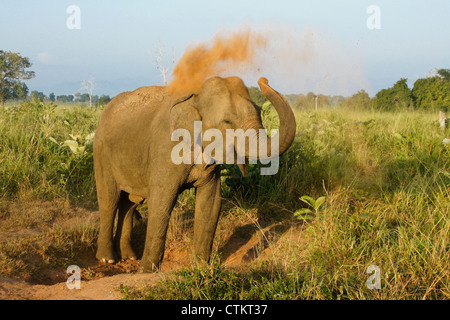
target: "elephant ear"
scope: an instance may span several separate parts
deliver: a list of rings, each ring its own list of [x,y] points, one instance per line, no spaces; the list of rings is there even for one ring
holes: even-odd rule
[[[187,129],[191,133],[191,137],[193,137],[194,121],[201,121],[201,117],[197,109],[194,105],[193,99],[194,95],[192,94],[176,100],[173,104],[170,111],[170,124],[172,132],[177,129]]]
[[[203,120],[198,110],[195,106],[194,99],[195,95],[192,94],[176,100],[173,104],[170,111],[170,125],[172,134],[176,129],[183,129],[188,130],[191,138],[191,149],[194,145],[194,122]],[[195,162],[194,161],[194,152],[192,152],[191,157],[191,163]]]

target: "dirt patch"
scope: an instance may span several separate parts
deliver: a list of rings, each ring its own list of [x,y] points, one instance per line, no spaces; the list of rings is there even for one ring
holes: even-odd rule
[[[48,201],[28,201],[8,202],[0,200],[0,242],[9,242],[17,238],[21,239],[38,235],[59,227],[61,228],[72,227],[79,224],[88,222],[98,220],[98,212],[89,207],[71,206],[69,202],[60,200]]]
[[[87,267],[80,267],[81,275],[81,289],[68,289],[66,282],[69,276],[65,270],[52,270],[50,269],[41,271],[43,280],[39,281],[35,278],[26,280],[22,278],[4,278],[0,277],[0,300],[112,300],[121,299],[120,288],[121,285],[134,287],[154,285],[162,277],[167,273],[178,269],[188,264],[187,253],[175,250],[171,250],[168,258],[164,259],[161,269],[161,272],[152,274],[143,274],[138,272],[139,268],[140,260],[127,260],[112,264],[98,263],[100,262],[85,262]],[[51,284],[43,284],[46,282]]]
[[[140,260],[127,260],[112,264],[102,264],[95,259],[95,235],[90,234],[88,226],[95,229],[98,223],[98,212],[88,208],[73,207],[62,201],[13,204],[2,204],[0,220],[0,248],[6,248],[2,244],[7,244],[19,252],[4,258],[6,253],[0,251],[0,300],[72,300],[85,299],[102,300],[121,299],[120,285],[134,287],[154,285],[163,277],[170,276],[174,271],[188,266],[193,262],[191,246],[192,226],[179,217],[174,226],[166,245],[165,256],[159,273],[151,274],[138,273]],[[293,228],[289,222],[268,223],[262,227],[253,221],[255,217],[248,219],[229,220],[224,229],[218,233],[222,244],[216,249],[226,267],[243,267],[261,259],[273,259],[277,245],[287,241],[299,242],[302,230]],[[68,265],[77,264],[81,271],[81,289],[68,289],[66,282],[69,276],[66,272]],[[64,260],[61,256],[65,250],[70,250],[76,241],[82,245],[89,244],[86,248],[76,251],[76,255]],[[7,271],[22,266],[32,266],[34,271],[31,275],[19,274]],[[142,245],[145,235],[145,225],[138,225],[136,245]],[[14,260],[17,256],[22,264],[15,263],[9,270],[8,260]],[[51,243],[60,241],[60,244]],[[45,219],[40,220],[39,215]]]
[[[59,254],[51,250],[66,250],[71,248],[70,239],[63,238],[58,232],[66,233],[76,238],[92,236],[83,231],[84,226],[97,226],[99,219],[99,215],[97,211],[87,208],[73,206],[63,201],[29,201],[17,203],[1,203],[0,210],[0,248],[10,252],[0,251],[0,255],[5,254],[0,267],[0,300],[36,300],[49,299],[53,300],[78,299],[120,299],[120,285],[134,286],[155,284],[162,275],[187,265],[191,262],[188,245],[184,241],[168,242],[160,273],[152,274],[138,274],[140,260],[125,260],[112,264],[104,264],[97,261],[95,257],[95,248],[89,247],[77,252],[75,260],[68,259],[51,263]],[[66,282],[69,276],[66,272],[67,267],[72,264],[79,265],[81,273],[81,289],[68,289]],[[13,268],[26,266],[33,271],[22,272]],[[63,245],[54,245],[56,241],[61,241]],[[7,263],[13,261],[12,268]]]
[[[20,279],[8,279],[0,278],[0,299],[3,300],[114,300],[121,299],[120,285],[132,286],[153,285],[162,277],[159,273],[153,274],[118,274],[89,281],[81,281],[81,289],[68,289],[66,282],[59,283],[52,285],[34,285]]]

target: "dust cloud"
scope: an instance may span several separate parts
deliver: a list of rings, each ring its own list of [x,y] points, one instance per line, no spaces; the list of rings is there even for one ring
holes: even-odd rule
[[[228,34],[225,32],[217,34],[212,40],[212,44],[204,43],[189,46],[184,54],[174,69],[173,74],[174,78],[168,86],[168,91],[172,93],[177,92],[188,93],[197,91],[205,80],[212,76],[223,76],[228,72],[233,71],[240,74],[249,66],[253,65],[254,59],[258,53],[266,47],[268,39],[265,35],[248,29]]]
[[[268,78],[272,87],[283,93],[303,93],[312,92],[316,94],[342,95],[348,96],[362,89],[370,90],[370,86],[364,74],[364,64],[362,58],[358,55],[357,48],[349,48],[335,40],[325,32],[319,32],[310,27],[305,28],[300,32],[293,28],[285,26],[253,28],[246,26],[240,28],[236,31],[224,30],[217,33],[210,41],[189,45],[184,54],[174,68],[172,79],[168,86],[168,91],[172,93],[188,93],[197,92],[205,80],[213,76],[238,76],[244,79],[247,86],[256,86],[258,78],[263,76]]]

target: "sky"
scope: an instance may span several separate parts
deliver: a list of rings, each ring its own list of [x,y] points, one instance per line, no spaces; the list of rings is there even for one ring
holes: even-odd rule
[[[260,75],[239,74],[248,86],[256,86],[257,77],[266,76],[276,90],[286,94],[313,92],[334,95],[351,95],[364,88],[371,96],[382,89],[390,87],[401,78],[407,78],[410,88],[416,79],[427,76],[436,68],[450,68],[450,0],[398,0],[392,1],[370,0],[317,1],[281,0],[274,1],[256,0],[215,1],[211,0],[160,1],[76,0],[0,0],[0,50],[17,52],[31,59],[37,77],[27,82],[29,89],[60,95],[81,92],[82,80],[94,79],[96,85],[95,94],[113,95],[143,86],[162,84],[162,77],[155,65],[156,50],[158,46],[164,49],[167,67],[172,68],[171,56],[178,60],[191,43],[207,42],[218,32],[236,31],[245,26],[264,32],[274,31],[273,46],[288,48],[288,57],[278,51],[268,52],[272,59],[261,62]],[[79,16],[74,20],[74,12],[67,9],[73,5],[79,7]]]

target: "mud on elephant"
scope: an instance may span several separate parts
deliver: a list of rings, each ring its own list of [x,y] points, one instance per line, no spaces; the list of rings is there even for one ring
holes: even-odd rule
[[[185,129],[192,133],[195,121],[201,121],[203,130],[213,129],[218,130],[226,136],[226,129],[254,129],[258,136],[263,128],[259,109],[251,100],[247,89],[242,80],[236,77],[226,78],[213,77],[207,80],[197,92],[184,96],[169,93],[165,87],[143,87],[131,92],[122,93],[113,99],[105,108],[101,115],[94,143],[94,165],[100,215],[100,229],[98,241],[97,259],[112,263],[120,259],[137,258],[130,243],[132,225],[136,207],[143,199],[147,199],[149,212],[148,216],[147,233],[140,270],[146,272],[158,270],[163,258],[166,236],[171,213],[179,194],[184,190],[190,188],[196,188],[193,248],[195,256],[203,260],[209,259],[219,216],[221,203],[220,188],[220,160],[200,163],[193,162],[177,164],[172,161],[171,152],[178,142],[172,140],[172,132],[177,129]],[[280,129],[277,137],[278,147],[276,154],[254,156],[246,150],[242,156],[247,160],[266,160],[280,155],[288,149],[293,142],[296,126],[294,115],[286,100],[277,92],[268,85],[267,79],[261,78],[258,82],[262,92],[272,103],[277,111],[280,119]],[[272,139],[265,136],[266,150],[272,150]],[[239,164],[241,171],[245,175],[247,162]],[[114,235],[114,222],[117,214],[117,227]],[[206,141],[201,148],[207,148]]]

